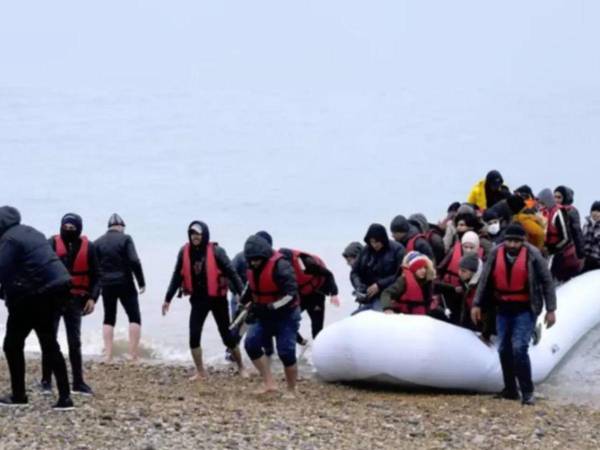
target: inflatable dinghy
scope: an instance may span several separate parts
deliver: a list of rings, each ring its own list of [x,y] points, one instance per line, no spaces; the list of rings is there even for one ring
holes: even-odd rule
[[[319,376],[326,381],[358,381],[383,383],[406,387],[424,387],[485,392],[493,392],[501,390],[503,386],[500,364],[496,348],[485,344],[471,331],[425,316],[397,315],[387,315],[377,312],[364,312],[335,323],[323,330],[315,340],[312,354],[313,362]],[[557,322],[552,328],[543,330],[541,341],[535,346],[530,347],[533,380],[535,384],[543,382],[561,360],[583,336],[600,323],[600,271],[593,271],[577,277],[557,289]]]

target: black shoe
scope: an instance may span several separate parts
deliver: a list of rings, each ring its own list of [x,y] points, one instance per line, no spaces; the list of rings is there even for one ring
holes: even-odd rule
[[[83,382],[80,383],[76,384],[73,385],[72,392],[73,394],[87,396],[92,396],[95,394],[90,386]]]
[[[26,396],[22,398],[18,399],[15,399],[12,395],[8,395],[6,396],[0,397],[0,407],[23,407],[28,405],[28,399]]]
[[[536,403],[535,398],[533,393],[526,393],[528,394],[523,394],[522,401],[521,401],[523,405],[533,406]]]
[[[72,410],[74,409],[74,405],[70,397],[66,397],[68,398],[59,398],[58,402],[51,408],[55,411],[67,411]]]
[[[40,383],[40,389],[43,395],[52,395],[52,385],[51,381],[47,381],[43,380]]]
[[[520,399],[519,392],[510,390],[504,389],[502,391],[494,396],[495,399],[518,400]]]

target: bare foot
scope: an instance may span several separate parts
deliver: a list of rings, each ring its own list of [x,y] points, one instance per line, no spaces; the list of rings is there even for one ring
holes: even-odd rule
[[[259,396],[263,396],[271,394],[276,393],[278,390],[277,386],[271,386],[263,385],[258,389],[254,391],[254,394]]]
[[[243,379],[249,379],[250,377],[250,376],[246,369],[242,367],[238,369],[238,375]]]
[[[191,381],[202,381],[206,379],[207,377],[207,376],[206,372],[200,372],[196,371],[189,379]]]
[[[294,390],[289,390],[289,389],[283,394],[282,398],[285,400],[292,400],[296,399],[296,391]]]

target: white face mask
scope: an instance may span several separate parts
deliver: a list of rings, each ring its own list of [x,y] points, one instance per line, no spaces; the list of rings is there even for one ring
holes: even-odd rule
[[[496,235],[499,233],[500,229],[500,224],[498,221],[497,223],[490,224],[487,228],[489,233],[492,235]]]

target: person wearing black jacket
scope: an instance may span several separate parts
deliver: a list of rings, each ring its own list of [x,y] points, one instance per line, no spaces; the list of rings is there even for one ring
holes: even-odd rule
[[[145,281],[141,263],[137,254],[133,240],[130,236],[124,233],[125,223],[121,217],[115,213],[109,219],[107,233],[95,241],[96,250],[100,271],[100,282],[102,293],[104,312],[103,333],[105,358],[108,362],[112,361],[112,352],[118,300],[120,301],[129,319],[129,350],[132,360],[137,361],[139,352],[139,344],[141,336],[141,317],[138,298],[138,291],[133,281],[134,275],[141,295],[145,292]]]
[[[381,311],[380,295],[383,290],[395,282],[405,254],[405,249],[403,245],[389,240],[385,227],[380,224],[371,224],[364,238],[366,244],[356,260],[351,272],[351,281],[357,293],[357,301],[361,304],[353,314],[368,310]]]
[[[191,311],[189,323],[189,343],[196,369],[196,373],[191,379],[206,378],[206,373],[203,364],[201,345],[201,336],[205,320],[211,311],[214,318],[224,345],[230,350],[233,358],[237,364],[240,375],[245,376],[245,373],[237,339],[229,331],[230,321],[227,299],[228,280],[232,287],[234,294],[239,295],[243,292],[243,285],[224,249],[217,244],[210,241],[209,227],[205,223],[198,221],[193,221],[188,228],[188,237],[189,243],[182,247],[178,255],[177,260],[162,308],[162,314],[167,315],[171,302],[177,291],[181,289],[184,295],[190,296]]]
[[[253,302],[252,310],[256,320],[249,329],[245,341],[246,352],[261,375],[264,385],[257,393],[261,394],[275,391],[277,387],[272,375],[270,365],[264,351],[265,342],[270,342],[275,338],[277,351],[284,368],[288,391],[292,393],[295,391],[297,376],[296,337],[300,322],[300,313],[297,282],[294,270],[289,261],[280,253],[274,251],[269,243],[262,237],[254,235],[247,239],[243,250],[249,265],[248,276],[250,291],[241,301],[248,303],[250,296]]]
[[[325,297],[330,295],[330,301],[332,305],[339,306],[338,289],[333,273],[328,269],[319,257],[303,252],[283,248],[278,251],[291,263],[295,270],[297,281],[299,285],[300,305],[301,313],[306,310],[311,321],[312,338],[315,339],[324,326],[325,310]],[[297,336],[297,343],[304,346],[309,343],[298,331]]]
[[[86,236],[81,236],[83,224],[80,216],[70,212],[62,218],[61,223],[60,234],[49,239],[50,244],[72,276],[72,285],[69,298],[58,308],[54,317],[54,330],[57,335],[61,317],[64,318],[73,379],[72,391],[84,395],[93,395],[93,391],[84,381],[82,364],[81,343],[81,324],[82,316],[93,313],[99,293],[98,264],[94,244],[90,242]],[[46,392],[51,391],[51,382],[52,366],[47,354],[42,354],[42,389]]]
[[[50,246],[43,234],[31,227],[20,224],[21,216],[17,209],[9,206],[0,207],[0,280],[1,290],[8,312],[3,348],[10,372],[12,395],[0,398],[0,406],[13,406],[26,405],[28,401],[25,388],[25,364],[24,351],[25,341],[30,332],[34,329],[39,338],[42,350],[48,359],[57,382],[59,398],[53,409],[62,410],[73,409],[66,365],[54,332],[53,321],[57,302],[62,301],[69,295],[71,276]]]
[[[431,261],[435,260],[433,250],[425,235],[416,226],[412,224],[402,215],[397,215],[392,221],[390,225],[390,230],[395,241],[403,245],[407,252],[416,251],[427,256]]]

